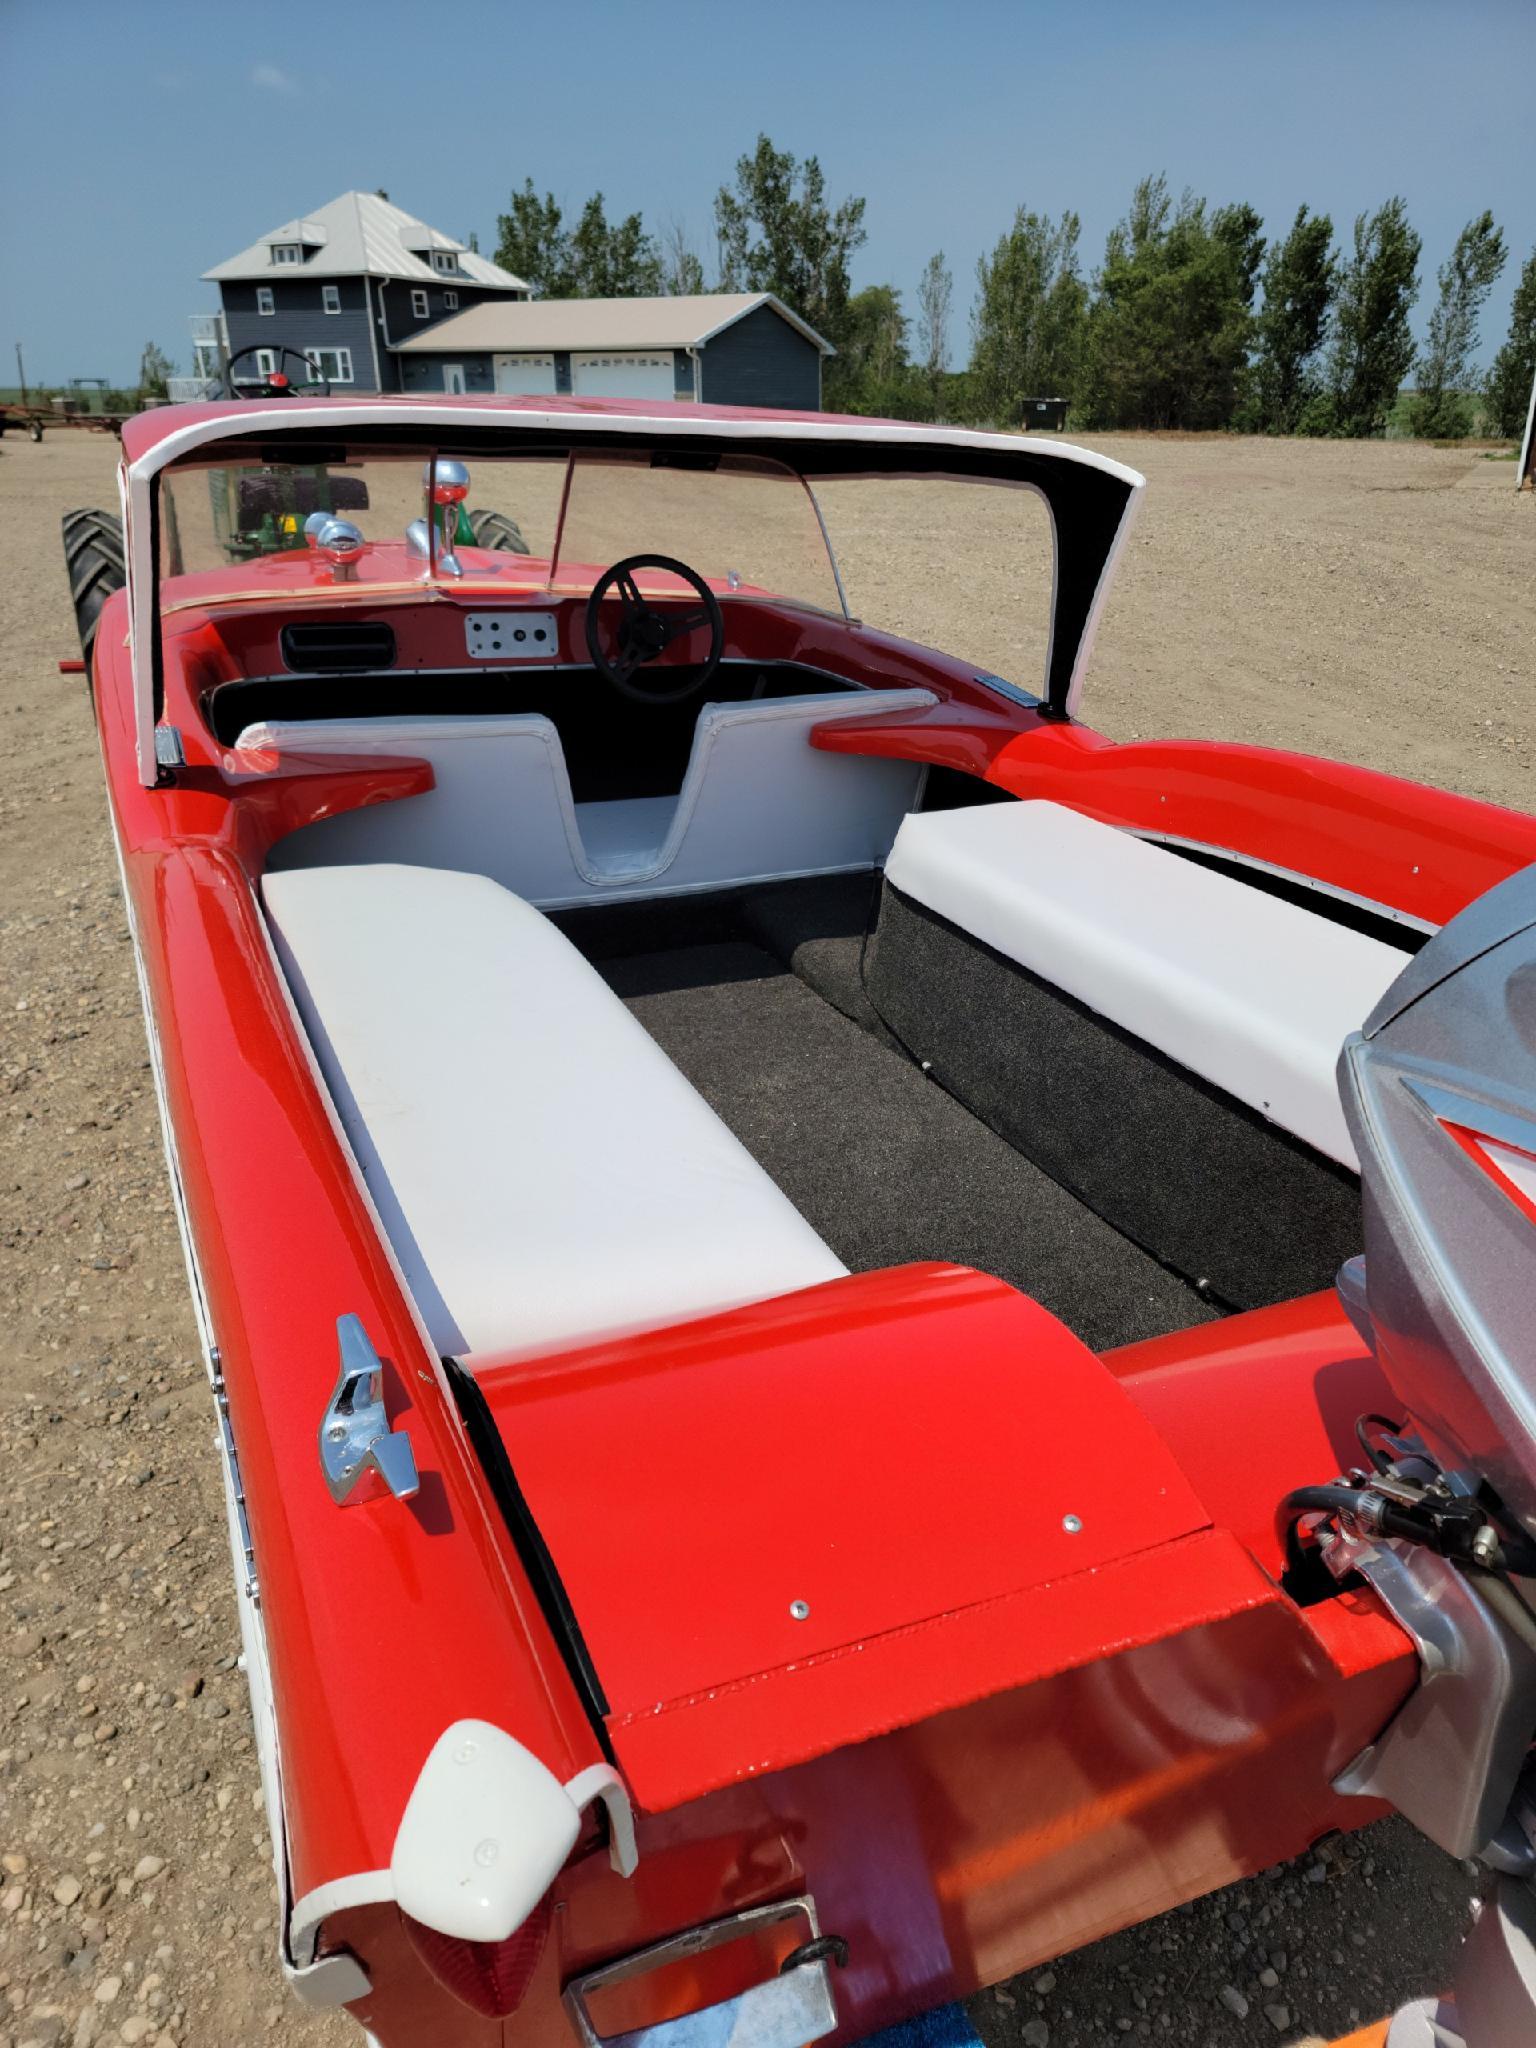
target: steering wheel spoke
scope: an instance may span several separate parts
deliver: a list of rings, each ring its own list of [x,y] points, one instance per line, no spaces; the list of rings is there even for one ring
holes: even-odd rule
[[[686,564],[671,557],[640,555],[615,563],[599,578],[587,602],[586,629],[590,656],[599,673],[623,694],[642,702],[660,704],[678,702],[702,689],[718,667],[724,648],[724,622],[719,600],[705,580]],[[654,569],[678,579],[699,597],[699,607],[678,613],[651,602],[642,594],[638,578],[642,569]],[[710,643],[702,664],[669,664],[652,687],[643,680],[641,672],[678,641],[708,626]],[[611,596],[618,599],[618,618],[612,653],[604,641],[604,605]],[[673,680],[680,672],[684,678],[680,684]]]
[[[668,644],[685,637],[711,622],[711,613],[703,607],[695,611],[685,614],[666,614],[663,621]]]

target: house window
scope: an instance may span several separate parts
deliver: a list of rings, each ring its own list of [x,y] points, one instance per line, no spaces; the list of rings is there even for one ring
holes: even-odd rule
[[[260,348],[253,352],[257,377],[263,379],[269,378],[277,371],[278,353],[275,349]]]
[[[450,311],[457,310],[459,305],[459,295],[456,290],[444,290],[443,297],[444,309]]]
[[[413,316],[419,319],[429,318],[429,302],[427,290],[421,289],[413,289],[411,296],[411,308]]]
[[[445,363],[443,367],[443,389],[446,394],[455,395],[464,395],[467,389],[465,369],[462,364],[452,363]]]
[[[322,304],[324,313],[328,315],[338,315],[341,311],[340,291],[338,285],[328,284],[322,286]]]
[[[297,266],[301,261],[301,250],[298,244],[274,244],[272,248],[272,259],[275,264],[281,266]]]
[[[349,384],[353,382],[352,354],[349,348],[309,347],[303,351],[313,370],[332,384]]]
[[[272,287],[258,286],[256,290],[256,310],[260,316],[272,316],[275,311],[274,291]]]
[[[443,275],[453,275],[457,273],[458,264],[456,256],[452,252],[432,251],[432,262],[434,270]]]

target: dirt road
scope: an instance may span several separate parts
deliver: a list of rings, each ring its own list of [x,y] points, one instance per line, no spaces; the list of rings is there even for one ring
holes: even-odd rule
[[[159,1151],[147,1063],[84,691],[54,665],[75,650],[58,541],[59,514],[77,504],[113,505],[113,443],[56,433],[37,446],[8,436],[0,450],[0,921],[6,965],[0,1015],[0,1475],[0,2045],[159,2041],[228,2048],[259,2038],[315,2048],[357,2040],[348,2022],[307,2016],[283,1993],[274,1958],[274,1898],[238,1650],[211,1427]],[[1536,724],[1530,630],[1536,501],[1515,498],[1511,465],[1402,445],[1360,446],[1133,439],[1101,444],[1147,471],[1152,483],[1100,641],[1085,710],[1116,737],[1177,732],[1284,743],[1398,770],[1504,803],[1527,804]],[[1442,1977],[1463,1916],[1465,1875],[1395,1823],[1086,1951],[976,2002],[977,2022],[994,2048],[1071,2048],[1123,2036],[1223,2048],[1335,2031]],[[911,535],[875,520],[850,551],[875,582],[899,577]],[[956,649],[978,630],[974,600],[945,581]]]

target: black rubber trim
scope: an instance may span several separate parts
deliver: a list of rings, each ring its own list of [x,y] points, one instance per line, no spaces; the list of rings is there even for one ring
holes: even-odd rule
[[[1368,906],[1336,896],[1326,888],[1268,870],[1213,850],[1150,838],[1147,842],[1215,873],[1300,908],[1324,920],[1381,941],[1406,954],[1416,954],[1434,934],[1404,924]]]
[[[458,1360],[445,1356],[443,1364],[465,1427],[535,1592],[546,1621],[560,1648],[608,1761],[615,1761],[605,1725],[610,1706],[559,1572],[526,1499],[491,1411],[472,1375]]]

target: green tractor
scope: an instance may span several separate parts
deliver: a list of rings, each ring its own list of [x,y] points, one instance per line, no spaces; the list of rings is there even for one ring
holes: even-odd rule
[[[317,513],[345,516],[369,510],[368,484],[359,476],[334,473],[321,466],[272,465],[210,470],[209,475],[215,539],[232,562],[305,548],[305,524]],[[224,376],[228,393],[247,400],[330,394],[330,382],[310,360],[289,349],[260,350],[252,346],[231,357]],[[528,555],[530,549],[515,519],[491,509],[468,510],[462,503],[439,511],[439,545],[449,550],[465,545]],[[245,377],[237,369],[246,356],[270,358],[276,366]],[[296,384],[281,368],[288,357],[303,369],[304,380]],[[442,510],[456,513],[451,537],[442,532]],[[173,560],[177,552],[175,534],[169,535]]]

